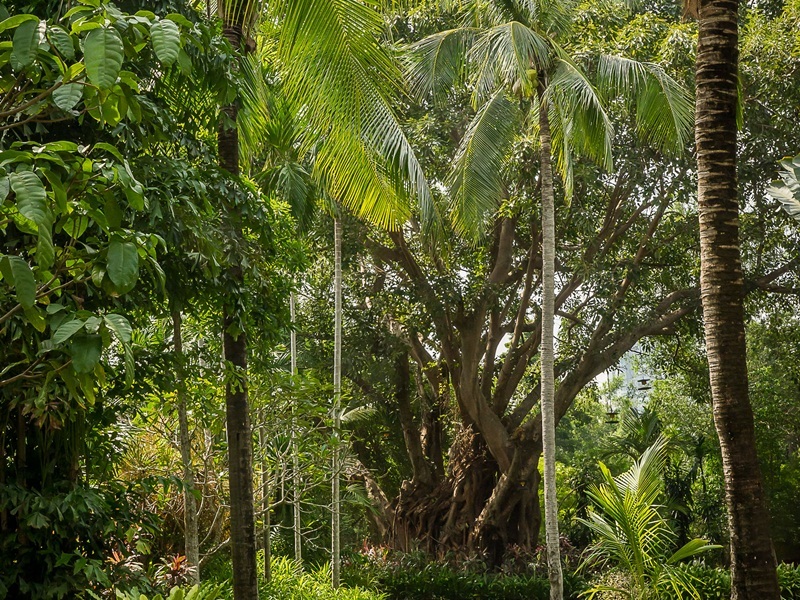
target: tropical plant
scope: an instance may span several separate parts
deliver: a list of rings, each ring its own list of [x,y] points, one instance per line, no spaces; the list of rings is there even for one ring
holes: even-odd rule
[[[581,520],[597,536],[583,564],[614,566],[624,573],[626,585],[621,587],[604,583],[597,584],[583,594],[590,599],[605,591],[618,592],[633,600],[655,599],[673,593],[679,597],[684,593],[697,597],[692,574],[678,566],[681,561],[718,547],[700,539],[691,540],[673,553],[676,537],[662,512],[663,486],[661,475],[665,465],[667,444],[664,438],[659,438],[628,471],[614,478],[604,464],[600,464],[604,482],[590,488],[588,494],[594,503],[588,519]]]
[[[779,162],[782,168],[779,172],[780,179],[774,181],[767,192],[773,199],[778,200],[781,204],[783,209],[793,218],[800,221],[800,155],[793,158],[787,157]]]
[[[172,587],[167,595],[157,594],[150,596],[140,593],[138,589],[134,589],[129,591],[124,591],[116,590],[116,600],[216,600],[222,596],[222,588],[220,585],[206,584],[196,584],[188,589],[181,587]]]
[[[504,166],[514,138],[524,132],[539,140],[540,181],[542,208],[542,262],[541,413],[544,466],[545,527],[550,566],[552,599],[562,598],[555,479],[555,409],[554,332],[555,276],[555,198],[552,157],[554,153],[568,199],[572,192],[574,155],[584,155],[610,169],[612,126],[605,109],[603,91],[616,94],[634,92],[639,132],[658,146],[684,146],[692,117],[686,93],[657,64],[636,62],[619,56],[601,56],[598,60],[598,88],[564,43],[573,23],[575,6],[570,2],[521,2],[513,1],[467,2],[463,26],[432,35],[412,46],[410,74],[414,91],[422,97],[432,94],[439,99],[466,76],[470,78],[475,115],[458,149],[451,180],[452,216],[456,230],[473,236],[482,234],[488,217],[508,194],[503,181]]]

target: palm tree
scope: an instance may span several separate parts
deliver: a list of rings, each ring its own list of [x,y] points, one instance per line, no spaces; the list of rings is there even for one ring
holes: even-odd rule
[[[542,210],[542,271],[541,408],[544,468],[545,527],[552,600],[564,597],[560,562],[555,480],[554,351],[554,317],[555,201],[552,159],[555,154],[567,197],[571,196],[573,155],[582,154],[610,169],[612,128],[603,106],[603,92],[631,92],[637,97],[636,110],[640,134],[660,146],[683,146],[692,113],[685,93],[658,65],[609,56],[598,57],[598,88],[560,42],[571,26],[573,5],[566,1],[532,0],[492,0],[466,3],[464,25],[429,36],[411,47],[410,75],[413,89],[422,98],[432,93],[436,99],[465,77],[470,77],[476,113],[459,147],[451,182],[453,225],[461,234],[478,235],[486,228],[486,221],[505,194],[502,166],[515,135],[527,130],[538,137],[540,148],[540,179]]]
[[[585,564],[613,562],[628,577],[624,590],[605,585],[597,585],[583,593],[589,598],[607,591],[621,593],[629,599],[644,600],[660,598],[670,595],[698,597],[692,576],[678,567],[679,562],[716,547],[701,539],[693,539],[672,553],[678,539],[663,514],[663,486],[661,475],[666,466],[668,441],[659,436],[629,470],[614,478],[607,467],[601,463],[603,483],[590,487],[588,493],[594,505],[587,520],[580,519],[598,537],[590,548]]]
[[[313,157],[313,178],[328,196],[361,217],[381,226],[396,227],[410,215],[409,198],[416,198],[426,224],[433,220],[433,207],[428,187],[419,164],[386,99],[391,94],[398,91],[399,72],[387,53],[378,43],[383,27],[382,17],[374,6],[353,0],[331,4],[325,0],[279,1],[266,5],[268,15],[263,21],[263,35],[277,37],[277,61],[267,66],[280,73],[282,97],[290,104],[289,118],[301,120],[300,130],[315,133],[299,136],[300,152],[291,159],[297,165],[303,157]],[[262,75],[262,64],[253,69],[243,69],[246,83],[243,98],[247,103],[248,126],[247,144],[256,155],[258,142],[270,138],[262,135],[274,121],[267,107],[270,90]],[[334,435],[339,432],[341,375],[341,224],[337,216],[335,223],[337,257],[336,352],[334,374]],[[337,448],[334,452],[333,495],[332,575],[334,586],[339,584],[339,452]],[[290,196],[308,203],[311,197],[300,184]],[[284,155],[281,171],[287,166]]]
[[[734,0],[701,0],[698,4],[698,46],[696,62],[696,98],[695,131],[698,172],[698,209],[700,225],[701,295],[714,420],[720,442],[725,480],[730,536],[732,599],[776,599],[780,596],[763,487],[756,449],[752,408],[749,401],[743,300],[745,291],[739,245],[737,174],[738,29],[738,2]]]

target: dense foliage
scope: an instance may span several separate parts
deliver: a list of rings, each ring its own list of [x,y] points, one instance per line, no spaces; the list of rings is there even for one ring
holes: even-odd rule
[[[0,598],[156,598],[198,600],[231,597],[233,544],[231,439],[252,449],[252,494],[261,597],[363,600],[549,597],[541,515],[543,276],[543,149],[553,142],[554,253],[556,479],[566,599],[612,591],[634,598],[729,598],[731,581],[725,570],[729,540],[721,449],[714,428],[701,318],[696,177],[691,136],[696,24],[671,3],[467,1],[458,3],[323,1],[234,2],[33,0],[0,4]],[[739,192],[750,389],[758,451],[784,599],[800,595],[800,355],[797,278],[800,273],[800,137],[800,0],[741,3]],[[332,482],[342,478],[343,588],[331,588]],[[339,284],[343,295],[342,408],[334,415],[334,299]],[[248,430],[238,439],[226,427],[226,401],[244,394]],[[334,221],[342,226],[340,283],[335,277]],[[229,341],[247,341],[244,361],[232,362]],[[233,175],[223,141],[237,138]],[[186,558],[192,536],[199,564]]]

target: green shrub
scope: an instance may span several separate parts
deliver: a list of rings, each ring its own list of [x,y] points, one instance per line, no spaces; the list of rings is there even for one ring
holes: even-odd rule
[[[356,587],[341,587],[334,590],[331,585],[331,571],[328,563],[312,572],[305,572],[300,564],[290,558],[275,558],[271,564],[271,582],[263,586],[260,595],[262,600],[386,600],[386,596],[378,591]]]
[[[781,598],[784,600],[800,600],[800,566],[792,564],[782,564],[778,566],[778,576],[781,589]]]
[[[728,600],[730,596],[730,575],[728,570],[703,566],[695,564],[683,564],[680,568],[693,578],[695,587],[698,593],[699,600]],[[780,564],[778,568],[778,576],[781,589],[781,600],[800,600],[800,567],[789,564]],[[660,600],[689,600],[694,597],[685,594],[679,598],[673,594],[668,595],[662,595]]]
[[[346,573],[348,581],[358,580],[374,589],[384,592],[389,600],[547,600],[549,596],[549,584],[546,578],[530,574],[498,574],[453,567],[437,563],[426,563],[418,566],[407,564],[387,564],[379,566],[371,562],[365,570],[349,568]],[[585,586],[583,579],[567,571],[565,575],[565,599],[575,599]]]
[[[220,586],[204,583],[200,585],[195,585],[187,589],[179,587],[172,587],[166,599],[160,594],[149,597],[135,589],[126,592],[118,591],[116,593],[117,600],[217,600],[220,596],[221,590]]]

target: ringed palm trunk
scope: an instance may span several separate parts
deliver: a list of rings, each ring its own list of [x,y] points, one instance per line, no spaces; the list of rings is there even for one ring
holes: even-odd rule
[[[247,343],[245,331],[239,329],[242,315],[237,313],[237,302],[230,298],[225,304],[223,312],[223,346],[224,358],[234,369],[235,375],[226,382],[225,396],[226,402],[226,428],[228,437],[231,538],[234,600],[252,600],[258,597],[255,523],[254,519],[252,434],[247,387]],[[222,109],[233,126],[228,127],[222,122],[218,132],[218,149],[220,166],[234,176],[239,176],[239,146],[238,131],[235,125],[239,106],[235,103]],[[236,51],[242,43],[242,19],[223,20],[223,33]],[[241,240],[241,213],[233,206],[228,206],[229,216],[233,222],[233,235]],[[236,288],[243,286],[244,278],[241,266],[236,265],[229,267],[228,278]]]
[[[196,584],[200,582],[199,545],[198,523],[196,499],[194,494],[195,484],[192,464],[191,441],[188,423],[184,360],[182,342],[181,315],[179,311],[172,312],[174,350],[177,366],[177,403],[179,422],[179,438],[184,484],[184,515],[185,537],[185,555],[189,564],[193,569],[192,577]]]
[[[332,483],[332,583],[334,588],[338,588],[340,581],[340,547],[341,513],[340,487],[341,453],[339,448],[341,424],[341,363],[342,341],[342,224],[340,219],[337,215],[334,219],[334,251],[335,255],[334,286],[335,303],[334,312],[334,371],[333,375],[334,395],[333,415],[334,419],[334,443],[332,463],[333,476]]]
[[[561,568],[555,469],[554,364],[554,279],[555,257],[555,207],[551,158],[551,136],[546,101],[540,88],[539,98],[540,102],[539,115],[541,154],[542,228],[542,280],[543,284],[541,358],[541,408],[544,469],[544,495],[546,540],[551,600],[563,600],[563,581]]]
[[[721,447],[730,533],[732,596],[735,600],[776,599],[780,597],[760,469],[757,460],[752,409],[749,403],[743,302],[744,286],[738,237],[737,148],[736,114],[738,57],[737,0],[701,0],[699,4],[699,28],[696,67],[696,98],[695,133],[698,167],[698,208],[700,223],[701,273],[701,295],[714,420]]]

